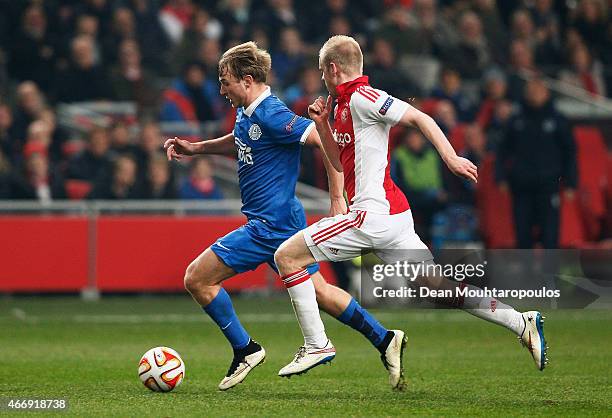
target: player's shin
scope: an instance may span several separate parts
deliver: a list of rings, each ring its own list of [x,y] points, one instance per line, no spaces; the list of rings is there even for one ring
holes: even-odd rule
[[[241,324],[235,312],[229,296],[223,288],[220,288],[219,292],[213,300],[207,305],[203,309],[219,327],[234,349],[239,350],[247,346],[251,338]]]
[[[281,277],[281,278],[287,289],[291,299],[305,342],[306,348],[321,348],[325,347],[328,341],[317,303],[314,285],[307,270],[303,269]]]
[[[379,351],[384,352],[393,337],[393,333],[389,331],[383,326],[365,309],[352,297],[349,303],[344,311],[336,318],[341,322],[349,326],[359,332],[367,338]]]
[[[463,295],[477,294],[478,288],[469,284],[452,281],[445,278],[433,277],[422,277],[417,280],[419,285],[438,290],[452,290],[453,298],[443,297],[435,297],[432,302],[439,304],[461,309],[477,317],[505,327],[518,335],[522,333],[523,323],[521,314],[512,307],[492,297],[472,297]]]

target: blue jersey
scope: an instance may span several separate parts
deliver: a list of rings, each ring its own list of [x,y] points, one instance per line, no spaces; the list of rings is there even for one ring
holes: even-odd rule
[[[249,220],[260,220],[273,230],[284,231],[291,230],[297,232],[306,226],[304,208],[294,194],[299,171],[301,147],[314,125],[313,121],[296,115],[281,101],[270,93],[269,88],[248,107],[238,109],[233,133],[238,154],[238,172],[242,203],[242,211]]]

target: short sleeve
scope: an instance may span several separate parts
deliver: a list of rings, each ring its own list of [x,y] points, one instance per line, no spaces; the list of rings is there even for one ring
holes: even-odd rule
[[[265,128],[265,134],[270,137],[271,141],[284,144],[299,143],[303,144],[314,127],[314,121],[297,115],[284,106],[278,106],[266,115]]]
[[[380,90],[377,90],[369,87],[365,87],[357,90],[352,96],[351,101],[351,105],[362,120],[368,123],[384,123],[393,126],[397,124],[405,113],[409,106],[409,104]]]

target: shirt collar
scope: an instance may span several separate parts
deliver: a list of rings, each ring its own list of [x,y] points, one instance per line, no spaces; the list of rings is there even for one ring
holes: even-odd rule
[[[359,87],[363,85],[368,85],[369,83],[368,76],[361,76],[352,80],[341,84],[336,87],[336,93],[338,97],[348,95],[352,93]]]
[[[251,116],[259,104],[265,99],[269,96],[271,95],[271,90],[269,86],[267,86],[265,90],[245,109],[244,110],[244,115],[245,113],[248,117],[252,117]]]

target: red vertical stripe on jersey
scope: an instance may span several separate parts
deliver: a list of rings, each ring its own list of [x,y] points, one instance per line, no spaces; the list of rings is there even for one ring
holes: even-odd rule
[[[386,199],[389,203],[390,207],[390,215],[401,213],[409,209],[410,209],[406,196],[393,181],[390,175],[390,167],[391,151],[389,143],[387,155],[387,165],[385,170],[385,174],[383,186],[385,190]]]

